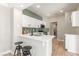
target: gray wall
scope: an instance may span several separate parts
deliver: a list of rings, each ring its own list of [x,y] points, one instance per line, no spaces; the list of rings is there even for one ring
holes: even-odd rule
[[[24,9],[23,12],[23,14],[29,16],[37,19],[42,20],[42,17],[29,10],[28,9]]]
[[[79,34],[79,27],[75,27],[76,29],[76,33]],[[79,7],[78,5],[77,11],[79,11]]]
[[[64,15],[56,17],[52,17],[51,19],[44,19],[42,20],[46,21],[47,24],[46,25],[49,29],[50,27],[50,22],[57,22],[58,24],[57,29],[57,33],[58,39],[64,39],[65,34],[78,34],[77,30],[79,30],[75,27],[72,27],[71,16],[71,12],[66,12]]]

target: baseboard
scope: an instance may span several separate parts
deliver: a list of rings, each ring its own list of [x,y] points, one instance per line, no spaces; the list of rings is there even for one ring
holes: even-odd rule
[[[8,51],[1,53],[0,56],[4,56],[6,54],[11,53],[11,50],[8,50]]]
[[[65,40],[59,39],[56,40],[60,41],[64,41]]]
[[[14,52],[12,51],[9,52],[13,55],[14,55]]]

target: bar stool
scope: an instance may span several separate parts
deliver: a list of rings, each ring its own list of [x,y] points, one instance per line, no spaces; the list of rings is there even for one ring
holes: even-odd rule
[[[31,52],[29,51],[33,48],[30,46],[25,46],[22,48],[23,54],[23,56],[27,56],[30,55],[31,57]]]
[[[15,42],[15,45],[17,45],[14,52],[14,56],[17,55],[17,56],[21,56],[21,52],[22,48],[21,44],[24,42],[20,41],[19,42]]]

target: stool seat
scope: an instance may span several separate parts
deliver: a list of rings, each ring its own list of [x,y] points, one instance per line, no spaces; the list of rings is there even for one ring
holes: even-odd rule
[[[23,43],[22,41],[18,41],[20,42],[15,42],[15,45],[19,45]]]
[[[24,51],[27,51],[31,49],[33,47],[29,46],[25,46],[21,49]]]
[[[17,55],[17,56],[21,56],[22,46],[20,44],[24,43],[21,41],[17,41],[19,42],[15,42],[15,45],[17,45],[14,52],[14,56]]]
[[[23,57],[24,56],[30,55],[31,57],[31,54],[30,49],[33,47],[29,46],[24,46],[22,49],[23,53]]]

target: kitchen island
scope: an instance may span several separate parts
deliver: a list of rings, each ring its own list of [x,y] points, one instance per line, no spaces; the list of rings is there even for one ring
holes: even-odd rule
[[[52,54],[52,38],[53,40],[55,36],[48,35],[36,36],[22,35],[20,36],[23,42],[24,42],[23,45],[24,46],[28,46],[26,45],[32,46],[31,52],[32,56],[51,56]]]

